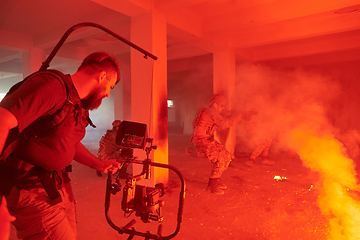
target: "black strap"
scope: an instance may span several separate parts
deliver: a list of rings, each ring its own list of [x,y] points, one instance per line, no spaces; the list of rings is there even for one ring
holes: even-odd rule
[[[0,164],[0,194],[2,194],[6,197],[10,192],[13,186],[14,187],[15,186],[17,177],[19,178],[25,175],[26,175],[27,171],[15,168],[2,164]]]
[[[49,173],[43,168],[39,167],[35,167],[36,169],[37,175],[39,180],[46,192],[50,200],[50,205],[54,205],[59,203],[62,202],[62,199],[56,186],[54,182],[50,177]]]
[[[69,88],[65,75],[59,71],[55,70],[47,70],[45,71],[35,72],[23,80],[24,81],[32,76],[34,76],[40,73],[43,73],[48,74],[54,77],[64,83],[67,93],[67,99],[65,100],[69,100],[70,91]],[[18,135],[13,142],[12,142],[7,146],[3,149],[3,151],[1,155],[0,161],[3,160],[7,159],[7,157],[19,147],[20,138],[21,134],[18,134]],[[61,107],[64,108],[64,107],[65,106]],[[50,129],[45,129],[48,130]]]
[[[20,140],[20,134],[16,139],[7,146],[4,149],[0,159],[1,160],[5,161],[5,158],[6,160],[8,156],[18,148]]]
[[[62,199],[55,184],[51,178],[48,172],[43,168],[36,166],[36,170],[37,174],[39,180],[46,192],[50,200],[50,204],[53,205],[62,202]],[[16,183],[15,176],[19,175],[19,173],[14,173],[11,171],[21,171],[20,169],[16,169],[11,167],[7,167],[1,164],[0,169],[0,179],[1,183],[0,189],[0,193],[6,196],[8,195],[11,189]],[[39,73],[43,73],[52,75],[54,77],[64,83],[67,93],[67,100],[69,100],[69,94],[70,96],[69,87],[65,77],[61,72],[54,70],[45,70],[47,71],[37,72],[32,74],[28,77],[24,79],[24,81],[30,77],[35,75]],[[20,133],[17,138],[7,146],[3,150],[3,151],[0,157],[0,161],[6,160],[9,155],[13,152],[19,147],[20,139]],[[11,170],[9,173],[9,169]]]
[[[17,181],[29,172],[27,171],[15,168],[2,164],[0,164],[0,193],[6,197],[10,192],[12,188],[16,185],[18,185]],[[61,196],[55,184],[54,180],[52,180],[48,172],[43,168],[36,166],[35,165],[34,169],[38,178],[38,179],[42,186],[45,190],[50,200],[50,204],[53,205],[62,202]]]

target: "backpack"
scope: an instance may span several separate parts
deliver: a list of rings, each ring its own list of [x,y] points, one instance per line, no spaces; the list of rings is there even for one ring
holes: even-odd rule
[[[65,107],[65,103],[60,112],[55,115],[57,115],[56,120],[54,115],[54,121],[48,121],[46,125],[41,124],[37,124],[33,125],[32,124],[26,128],[14,139],[7,139],[0,159],[4,160],[19,146],[19,142],[21,134],[25,135],[29,138],[34,138],[40,136],[44,133],[52,130],[58,126],[65,118],[69,109]],[[36,75],[44,72],[54,77],[64,84],[66,89],[67,95],[67,99],[64,99],[64,102],[69,99],[69,88],[67,84],[65,79],[65,75],[61,72],[56,70],[47,70],[35,72],[28,76],[26,78],[12,86],[5,96],[5,97],[9,95],[15,91],[28,79]]]
[[[20,82],[11,87],[9,91],[6,95],[7,96],[11,94],[15,91],[28,79],[39,74],[48,74],[54,77],[62,83],[64,84],[67,94],[66,98],[62,107],[57,110],[54,114],[39,118],[27,127],[20,133],[12,134],[12,138],[8,137],[5,144],[3,151],[0,156],[0,179],[3,183],[0,183],[0,194],[8,195],[13,186],[17,184],[29,171],[4,164],[1,164],[4,161],[16,150],[23,149],[25,153],[32,150],[26,149],[23,140],[30,142],[29,146],[32,147],[31,143],[40,139],[40,141],[48,136],[50,132],[61,132],[63,125],[66,125],[68,120],[72,116],[66,117],[70,114],[74,114],[74,111],[78,111],[78,118],[74,121],[78,122],[81,117],[83,109],[80,108],[71,101],[70,84],[64,74],[56,70],[46,70],[33,73]],[[40,182],[50,199],[50,204],[53,205],[62,201],[59,193],[53,181],[50,177],[48,170],[35,164],[31,163],[30,164],[34,165],[33,170],[36,174]],[[87,111],[86,120],[94,127],[89,117]],[[24,161],[27,162],[24,158],[20,158]]]

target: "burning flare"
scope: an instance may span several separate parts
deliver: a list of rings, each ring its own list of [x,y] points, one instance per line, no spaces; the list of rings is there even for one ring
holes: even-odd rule
[[[278,180],[277,181],[281,180],[285,180],[288,178],[276,175],[275,177],[274,175],[274,180]]]

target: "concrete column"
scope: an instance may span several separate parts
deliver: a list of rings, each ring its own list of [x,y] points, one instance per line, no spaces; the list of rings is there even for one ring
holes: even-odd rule
[[[31,47],[30,49],[24,52],[23,53],[22,59],[23,61],[23,78],[27,77],[30,74],[39,70],[42,64],[46,59],[46,55],[44,50],[43,49],[35,48]]]
[[[149,138],[153,138],[153,144],[158,148],[149,156],[153,161],[159,163],[168,164],[168,138],[167,101],[167,49],[166,18],[159,12],[153,11],[131,19],[131,41],[135,44],[158,57],[158,60],[155,61],[150,58],[145,59],[143,54],[131,47],[131,57],[131,121],[147,124]],[[167,183],[168,179],[168,170],[163,168],[154,168],[152,174],[152,179],[143,185],[152,185],[160,182]],[[139,160],[143,160],[146,156],[145,152],[136,150],[134,155],[139,157]],[[138,171],[142,171],[142,166],[134,164],[134,175]]]
[[[115,119],[122,120],[131,121],[131,81],[130,66],[128,65],[123,64],[119,63],[120,65],[120,81],[115,87],[113,90],[114,92],[114,113]]]
[[[224,95],[228,102],[228,106],[225,110],[232,110],[231,101],[234,87],[235,87],[236,70],[235,53],[230,51],[223,51],[221,52],[217,52],[213,54],[213,89],[214,93],[219,93]],[[218,132],[217,131],[216,138],[225,145],[227,149],[233,156],[235,155],[236,135],[236,126],[232,126],[230,130]]]

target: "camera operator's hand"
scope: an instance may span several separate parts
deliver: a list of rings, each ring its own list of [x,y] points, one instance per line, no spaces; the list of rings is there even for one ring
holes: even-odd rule
[[[7,202],[5,198],[1,193],[0,196],[0,239],[3,240],[3,239],[5,240],[9,239],[10,235],[10,222],[13,222],[15,219],[9,212],[7,208]]]
[[[109,172],[114,173],[121,168],[121,164],[114,159],[112,160],[104,161],[102,167],[101,165],[101,169],[97,169],[97,170],[102,172],[105,173]]]
[[[113,174],[114,173],[119,169],[121,168],[121,165],[114,159],[107,161],[103,161],[98,158],[90,153],[84,146],[81,142],[77,147],[74,159],[74,160],[82,164],[84,164],[97,170],[101,172],[106,173],[110,170]]]

